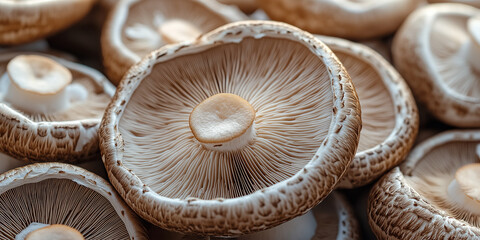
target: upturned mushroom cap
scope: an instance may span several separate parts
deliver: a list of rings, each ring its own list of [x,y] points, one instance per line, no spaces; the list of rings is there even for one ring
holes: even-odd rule
[[[267,230],[239,237],[238,240],[255,240],[259,239],[266,240],[287,239],[306,240],[312,239],[317,240],[344,239],[360,239],[360,234],[357,220],[352,208],[341,193],[332,192],[327,198],[318,205],[304,215],[300,216],[278,226]]]
[[[0,45],[8,45],[21,44],[34,41],[40,39],[64,29],[78,21],[88,13],[97,0],[71,0],[67,1],[59,0],[24,0],[20,1],[16,0],[0,0],[0,22],[2,23],[0,27]]]
[[[196,41],[170,45],[153,52],[132,68],[121,82],[104,118],[100,132],[102,153],[110,180],[131,207],[145,219],[165,229],[203,235],[239,235],[269,228],[305,213],[325,198],[333,189],[346,169],[356,150],[360,128],[360,111],[357,97],[348,75],[338,60],[329,49],[312,35],[286,24],[272,22],[248,21],[224,26],[204,35]],[[237,150],[224,152],[206,148],[194,136],[189,126],[189,118],[192,110],[204,100],[219,93],[232,93],[242,98],[255,108],[254,139]]]
[[[410,15],[395,36],[393,43],[393,56],[395,65],[410,86],[416,98],[437,118],[443,122],[458,127],[480,127],[480,121],[480,65],[480,44],[474,39],[480,28],[470,28],[467,26],[474,24],[475,20],[480,13],[480,9],[461,4],[432,4],[419,9]]]
[[[107,181],[81,168],[66,164],[58,163],[37,163],[14,169],[0,175],[0,229],[0,239],[14,239],[18,237],[29,239],[40,239],[28,237],[36,231],[34,230],[54,226],[58,224],[65,225],[78,231],[86,239],[147,239],[146,233],[140,221],[122,200]]]
[[[384,36],[392,33],[396,31],[408,14],[416,8],[419,3],[419,0],[384,0],[380,1],[374,0],[319,0],[315,1],[307,0],[298,0],[294,1],[286,0],[259,0],[260,7],[268,14],[271,19],[284,22],[289,23],[313,33],[338,37],[353,39],[364,39]]]
[[[127,0],[118,2],[110,13],[102,31],[102,52],[105,71],[110,80],[116,85],[131,66],[139,61],[150,52],[164,45],[188,40],[193,41],[203,33],[210,31],[222,25],[236,21],[248,19],[245,15],[236,8],[221,4],[212,0]]]
[[[406,83],[398,73],[384,58],[368,47],[342,39],[317,35],[335,54],[345,67],[351,77],[360,101],[362,112],[362,128],[357,153],[349,169],[341,182],[338,186],[342,188],[352,188],[365,185],[373,181],[405,159],[413,144],[418,131],[419,124],[417,107],[412,94]]]
[[[370,193],[368,214],[370,226],[379,239],[450,239],[477,239],[480,235],[480,202],[476,200],[478,197],[479,185],[478,185],[480,157],[477,152],[480,141],[480,131],[476,130],[462,131],[457,130],[443,133],[430,138],[416,147],[401,166],[393,169],[374,185]]]
[[[98,137],[97,132],[101,118],[107,105],[114,93],[115,89],[101,73],[88,67],[55,57],[43,54],[23,52],[1,54],[0,59],[0,151],[20,160],[31,161],[62,161],[73,162],[90,160],[98,155]],[[48,67],[34,67],[39,59],[41,64]],[[70,81],[72,82],[68,86],[64,85]],[[21,53],[25,56],[18,57]]]

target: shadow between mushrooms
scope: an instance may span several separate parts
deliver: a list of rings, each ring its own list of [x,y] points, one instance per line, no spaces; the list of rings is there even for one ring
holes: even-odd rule
[[[330,193],[348,166],[356,150],[360,128],[360,113],[358,100],[348,75],[331,51],[312,35],[285,24],[259,21],[249,21],[225,26],[205,35],[193,43],[189,42],[168,46],[155,51],[131,69],[120,86],[104,117],[101,130],[101,148],[108,174],[113,184],[133,209],[145,219],[163,228],[180,232],[210,235],[237,235],[267,229],[304,213],[321,201]],[[212,119],[217,125],[208,124],[201,118]],[[253,109],[254,119],[250,115]]]
[[[400,73],[404,76],[418,100],[423,103],[434,116],[443,122],[458,127],[480,127],[480,121],[480,66],[480,16],[480,9],[461,4],[445,3],[447,4],[432,4],[419,9],[410,15],[395,36],[393,43],[393,57],[395,65]]]
[[[57,234],[64,234],[71,233],[77,236],[80,234],[85,239],[147,239],[146,233],[138,218],[126,205],[107,181],[81,168],[66,164],[56,163],[37,163],[15,169],[0,175],[0,239],[36,239],[30,235],[52,231],[47,236],[57,228]],[[52,235],[45,239],[53,239]],[[34,232],[38,229],[42,231]]]
[[[101,118],[107,105],[114,93],[115,89],[102,74],[91,68],[62,59],[44,54],[23,52],[1,54],[0,62],[0,151],[8,154],[19,160],[38,161],[61,161],[73,162],[90,160],[98,155],[98,137],[97,132]]]
[[[337,38],[322,36],[316,36],[331,49],[343,64],[351,77],[360,101],[362,112],[362,128],[357,153],[350,167],[339,186],[343,188],[352,188],[366,185],[379,177],[385,172],[397,165],[404,159],[410,150],[417,134],[419,121],[417,108],[411,92],[404,80],[389,63],[373,50],[363,45]]]
[[[288,23],[299,27],[312,33],[359,40],[384,36],[395,32],[409,13],[415,9],[420,2],[417,0],[385,0],[381,1],[373,0],[298,0],[294,1],[286,0],[258,0],[261,8],[268,14],[271,19]]]
[[[150,52],[164,45],[184,41],[193,41],[203,33],[210,31],[222,25],[236,21],[248,19],[245,15],[236,8],[221,4],[212,0],[127,0],[118,2],[110,13],[102,32],[102,47],[103,61],[107,75],[112,82],[117,85],[129,68]]]
[[[45,0],[41,1],[35,0],[0,0],[0,31],[0,45],[10,45],[28,43],[45,37],[68,27],[81,19],[90,11],[96,0],[71,0],[67,1],[59,0]]]
[[[480,233],[480,190],[479,186],[480,178],[480,130],[462,131],[456,130],[443,133],[430,138],[416,147],[402,165],[392,170],[386,175],[372,188],[369,198],[369,223],[377,237],[381,239],[416,239],[420,238],[431,239],[479,239]]]

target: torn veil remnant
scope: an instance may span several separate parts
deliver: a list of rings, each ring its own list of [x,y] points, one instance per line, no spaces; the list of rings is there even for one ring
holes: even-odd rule
[[[58,163],[37,163],[14,169],[0,175],[0,232],[0,239],[31,240],[49,240],[60,234],[68,237],[67,239],[147,239],[146,233],[139,219],[122,200],[107,181],[81,168],[66,164]]]
[[[394,64],[410,86],[417,99],[426,106],[430,113],[442,122],[459,127],[480,127],[480,9],[461,4],[446,3],[444,4],[431,4],[417,10],[409,16],[395,36],[392,49]]]
[[[0,58],[0,64],[6,72],[1,71],[0,82],[0,151],[20,160],[37,161],[62,161],[73,162],[90,160],[98,154],[98,142],[97,129],[105,108],[114,92],[114,88],[102,74],[90,68],[66,60],[43,54],[17,52],[3,54]]]
[[[433,239],[477,239],[480,235],[480,131],[476,130],[456,130],[439,134],[423,142],[412,150],[409,156],[401,166],[392,170],[373,186],[369,198],[369,223],[377,237],[381,239],[416,239],[420,238]]]
[[[357,148],[360,128],[360,112],[358,100],[349,77],[341,64],[329,49],[312,35],[286,24],[272,22],[249,21],[226,25],[202,36],[196,42],[184,42],[159,49],[134,66],[119,86],[115,99],[109,106],[100,131],[102,156],[112,182],[127,202],[145,219],[163,228],[189,234],[234,236],[267,229],[305,213],[325,198],[333,189],[349,164]],[[217,121],[219,128],[212,128],[208,121]]]
[[[235,7],[227,6],[212,0],[125,0],[115,5],[102,31],[102,47],[103,61],[107,75],[114,84],[118,84],[125,72],[134,64],[140,61],[140,59],[152,51],[165,45],[185,41],[194,40],[202,34],[228,23],[248,19],[245,15]]]

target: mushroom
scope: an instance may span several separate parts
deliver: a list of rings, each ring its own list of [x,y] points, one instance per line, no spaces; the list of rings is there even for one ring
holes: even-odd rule
[[[175,1],[165,0],[127,0],[118,2],[111,12],[102,32],[102,50],[105,72],[112,82],[117,85],[126,71],[148,53],[164,45],[183,41],[194,40],[202,34],[225,24],[236,21],[243,20],[247,18],[243,13],[236,8],[221,4],[212,0],[179,0]]]
[[[37,161],[64,161],[73,162],[90,160],[98,156],[98,141],[97,130],[105,109],[115,89],[102,74],[91,68],[48,55],[29,53],[9,53],[0,55],[0,151],[20,160]]]
[[[2,23],[0,27],[0,45],[10,45],[27,43],[40,39],[64,29],[72,25],[86,15],[90,10],[96,1],[94,0],[71,0],[67,1],[59,0],[48,0],[44,1],[26,0],[17,1],[7,0],[0,0],[0,22]]]
[[[380,177],[382,174],[400,163],[411,149],[418,131],[418,113],[414,99],[411,92],[406,83],[394,68],[382,57],[377,53],[364,45],[337,38],[317,35],[317,37],[331,49],[343,64],[351,77],[360,101],[362,112],[362,128],[357,153],[342,181],[338,186],[342,188],[353,188],[365,185]]]
[[[245,235],[238,238],[238,240],[254,240],[258,239],[267,240],[285,239],[308,240],[312,239],[319,240],[342,239],[360,239],[360,235],[357,221],[352,208],[341,193],[332,192],[325,200],[304,215],[300,216],[278,226],[261,232]]]
[[[478,0],[428,0],[429,3],[453,3],[466,4],[475,7],[480,8],[480,1]]]
[[[480,9],[461,4],[445,3],[447,4],[431,4],[417,10],[406,20],[396,35],[393,42],[393,56],[395,65],[410,86],[417,99],[426,106],[430,113],[443,122],[458,127],[480,127],[480,76]]]
[[[360,128],[360,113],[358,100],[349,77],[341,64],[329,49],[313,36],[292,26],[276,22],[246,21],[223,26],[203,36],[194,42],[186,42],[167,46],[153,52],[131,68],[122,81],[103,119],[100,132],[101,151],[109,177],[123,198],[140,216],[159,227],[189,234],[233,236],[264,230],[303,214],[320,202],[331,192],[346,169],[356,151]],[[208,121],[216,121],[216,127]]]
[[[385,0],[381,1],[373,0],[319,0],[315,1],[307,0],[299,0],[295,1],[283,0],[259,0],[260,7],[268,14],[271,19],[292,24],[313,33],[352,39],[366,39],[384,36],[395,32],[409,13],[413,11],[420,2],[417,0]]]
[[[379,239],[478,239],[480,235],[480,197],[479,193],[480,171],[480,130],[456,130],[439,134],[423,142],[415,148],[401,166],[393,169],[374,185],[370,193],[368,214],[370,226]]]
[[[147,239],[146,233],[139,219],[126,205],[107,181],[81,168],[66,164],[58,163],[37,163],[14,169],[0,175],[0,227],[0,239],[28,240],[53,239],[58,234],[69,234],[78,238],[57,238],[61,239]]]

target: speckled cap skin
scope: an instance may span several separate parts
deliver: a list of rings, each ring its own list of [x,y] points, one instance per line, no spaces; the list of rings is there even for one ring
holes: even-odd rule
[[[286,24],[271,22],[247,21],[226,25],[204,35],[194,42],[186,42],[165,47],[153,52],[131,68],[122,81],[113,100],[109,106],[103,119],[100,134],[100,140],[102,155],[111,182],[126,201],[139,215],[150,222],[163,228],[179,232],[206,235],[234,236],[262,230],[275,226],[306,212],[324,199],[334,188],[346,170],[355,153],[359,137],[361,119],[358,99],[349,76],[339,61],[327,47],[312,35]],[[124,166],[124,162],[132,159],[124,159],[125,147],[128,143],[124,141],[119,123],[124,115],[132,95],[142,84],[155,65],[165,64],[174,59],[210,51],[219,46],[236,46],[247,40],[254,43],[260,41],[270,41],[268,39],[286,41],[297,44],[325,66],[325,74],[332,96],[330,109],[326,110],[331,117],[326,137],[312,156],[307,160],[307,164],[299,169],[295,174],[284,180],[246,195],[230,198],[201,199],[192,197],[186,198],[171,198],[159,195],[141,180],[134,171]]]
[[[457,167],[465,164],[478,162],[474,147],[480,143],[480,132],[476,130],[454,130],[439,134],[423,142],[414,148],[403,164],[393,169],[385,175],[373,186],[369,196],[368,213],[369,223],[377,238],[382,239],[456,239],[479,239],[480,229],[472,224],[453,216],[444,209],[437,206],[438,202],[434,203],[435,197],[429,199],[421,192],[429,189],[415,189],[409,182],[408,178],[412,178],[412,173],[428,156],[431,164],[442,165],[440,157],[448,157],[443,162],[450,162]],[[458,152],[448,156],[444,153],[437,152],[435,156],[431,154],[453,144],[470,144],[470,149],[458,149],[458,145],[450,149]],[[461,155],[472,150],[472,157],[461,159]],[[458,159],[451,158],[456,155]],[[447,191],[447,186],[442,190]],[[439,172],[434,174],[442,174]]]
[[[317,35],[339,58],[349,72],[356,89],[362,108],[362,116],[363,126],[360,140],[359,149],[347,172],[338,187],[343,188],[353,188],[363,186],[373,181],[395,166],[403,161],[413,145],[419,126],[418,110],[412,94],[404,79],[400,75],[387,61],[373,50],[363,45],[342,39]],[[380,125],[384,123],[374,121],[390,121],[392,125],[386,128],[384,138],[373,139],[368,135],[378,135]],[[362,75],[365,71],[355,71],[355,67],[366,63],[369,69],[376,73],[374,77]],[[383,99],[381,104],[376,97],[380,96],[392,99]],[[381,116],[387,112],[392,119]],[[372,85],[372,78],[376,83]],[[367,80],[359,78],[369,78]]]
[[[95,118],[67,121],[45,121],[35,119],[13,108],[4,102],[0,103],[0,151],[20,160],[31,161],[48,161],[73,162],[86,161],[98,156],[99,151],[97,130],[100,124],[100,118]],[[104,94],[108,97],[113,96],[115,89],[107,79],[99,72],[91,68],[59,58],[43,54],[27,52],[17,52],[13,53],[5,53],[0,57],[5,64],[14,57],[21,54],[33,54],[45,56],[53,59],[74,73],[74,80],[77,78],[88,79],[89,84],[93,86],[93,92]]]
[[[36,184],[43,181],[52,179],[61,180],[59,179],[68,180],[96,192],[106,199],[124,224],[131,240],[137,240],[148,239],[146,232],[139,218],[135,214],[124,202],[111,185],[104,179],[82,168],[67,164],[59,163],[36,163],[13,169],[0,175],[0,195],[18,187],[29,184]],[[83,226],[83,229],[76,229],[86,234],[93,234],[84,231],[91,230],[90,226]],[[56,222],[60,224],[74,224],[71,219],[63,219],[64,222]],[[30,209],[23,209],[26,215]],[[0,236],[5,237],[6,232],[2,232]],[[10,229],[1,229],[6,231],[10,234]],[[87,223],[74,223],[82,225]],[[64,195],[63,197],[67,198],[70,196]],[[73,206],[72,209],[74,209],[79,206]],[[37,222],[42,219],[36,219]],[[55,219],[54,215],[51,219]],[[12,211],[10,209],[5,211]],[[2,214],[8,214],[5,212]],[[104,224],[108,224],[106,221]]]
[[[42,0],[40,1],[32,0],[17,1],[5,0],[0,1],[0,2],[0,22],[3,24],[0,28],[0,45],[11,45],[27,43],[40,39],[66,28],[78,21],[87,14],[97,0],[71,0],[67,1],[57,0]]]

